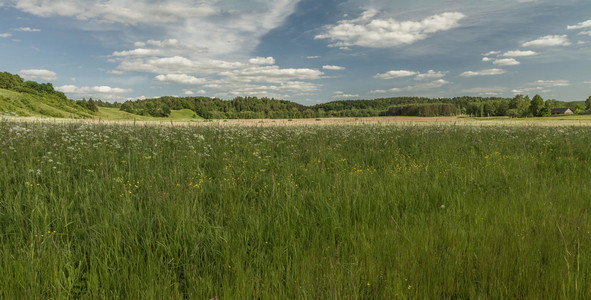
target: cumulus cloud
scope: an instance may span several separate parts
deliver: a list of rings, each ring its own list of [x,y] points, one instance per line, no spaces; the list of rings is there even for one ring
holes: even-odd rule
[[[94,31],[102,31],[110,25],[126,32],[124,42],[128,42],[128,38],[144,30],[146,26],[157,26],[162,35],[171,38],[164,41],[136,41],[135,46],[141,48],[147,45],[159,47],[169,47],[177,50],[176,55],[182,50],[187,52],[191,49],[181,49],[179,45],[188,45],[196,49],[198,53],[208,52],[213,57],[224,54],[248,54],[258,45],[260,38],[283,23],[287,17],[295,11],[298,0],[261,1],[257,0],[229,1],[180,0],[166,1],[138,0],[134,1],[124,0],[96,1],[88,0],[22,0],[13,2],[12,7],[39,17],[53,17],[58,16],[86,21],[80,29]]]
[[[30,32],[40,32],[41,30],[39,29],[27,27],[18,27],[20,28],[16,28],[15,31]]]
[[[428,80],[437,79],[445,77],[448,72],[430,70],[425,73],[418,72],[405,70],[393,70],[382,74],[376,74],[373,78],[388,80],[388,79],[401,78],[406,77],[415,76],[414,80]]]
[[[529,50],[525,51],[519,50],[515,50],[513,51],[509,51],[505,52],[502,56],[507,57],[524,57],[538,55],[538,53],[534,51]]]
[[[495,65],[506,66],[510,66],[519,65],[520,63],[520,62],[513,58],[507,58],[503,59],[497,59],[492,63]]]
[[[344,70],[347,68],[340,66],[328,65],[324,65],[322,68],[326,70]]]
[[[171,57],[160,57],[138,58],[134,58],[123,60],[116,69],[121,71],[134,72],[145,72],[161,74],[214,74],[223,71],[241,67],[245,65],[238,62],[231,62],[219,60],[194,60],[181,56],[173,56]]]
[[[228,71],[220,72],[220,75],[225,76],[235,81],[248,82],[261,82],[282,83],[294,80],[313,80],[320,79],[324,73],[316,69],[302,68],[290,68],[282,69],[277,66],[266,66],[262,67],[258,66],[256,67],[249,67]]]
[[[506,71],[502,69],[494,68],[492,69],[487,69],[479,71],[468,71],[464,72],[459,76],[466,77],[483,76],[500,75],[506,73]]]
[[[12,36],[12,34],[10,33],[1,33],[0,36],[0,38],[7,38]]]
[[[417,80],[426,80],[437,79],[445,77],[448,72],[440,72],[442,71],[435,72],[434,70],[430,70],[426,73],[421,73],[417,75],[414,79]]]
[[[140,23],[174,23],[187,18],[204,17],[218,13],[218,10],[211,6],[200,1],[171,1],[164,5],[155,5],[149,1],[135,1],[115,0],[107,2],[86,0],[82,1],[66,0],[20,0],[15,3],[16,8],[23,11],[37,16],[46,17],[56,16],[69,17],[73,17],[80,20],[90,20],[102,23],[118,23],[134,25]]]
[[[580,35],[586,35],[591,36],[591,31],[583,31],[578,34]]]
[[[448,12],[428,17],[420,21],[398,21],[392,18],[384,19],[375,18],[379,12],[373,10],[367,10],[359,18],[352,20],[344,20],[340,21],[335,25],[331,25],[324,28],[324,33],[315,36],[315,39],[326,39],[331,41],[330,46],[344,48],[352,46],[359,46],[373,48],[381,48],[412,44],[420,40],[423,40],[438,32],[452,29],[459,26],[459,21],[466,17],[464,14],[457,12]]]
[[[132,50],[116,51],[112,53],[112,56],[117,57],[134,57],[157,56],[171,56],[181,54],[199,54],[208,52],[208,48],[192,45],[182,43],[176,39],[168,39],[163,41],[153,40],[149,40],[146,42],[137,42],[133,44],[138,48]],[[151,46],[155,48],[143,48],[147,46]]]
[[[351,98],[355,98],[359,97],[359,94],[348,94],[341,91],[334,91],[333,94],[332,98],[335,99],[342,99]]]
[[[133,56],[137,57],[148,56],[158,56],[163,54],[165,53],[161,50],[157,49],[149,49],[139,48],[132,50],[120,51],[116,51],[112,53],[113,56],[120,57],[124,57]]]
[[[521,45],[524,47],[539,47],[560,46],[567,46],[571,45],[571,43],[568,39],[568,35],[548,35],[532,41],[526,42]]]
[[[374,90],[370,92],[372,93],[378,93],[399,92],[410,92],[426,90],[431,89],[438,88],[451,83],[445,80],[441,79],[431,82],[414,85],[401,88],[394,88],[386,90]]]
[[[122,94],[134,91],[129,89],[118,88],[114,88],[107,86],[80,87],[73,85],[64,85],[55,88],[65,93],[80,94],[90,93],[109,94]]]
[[[92,98],[113,101],[120,100],[124,99],[122,95],[134,91],[131,89],[115,88],[107,86],[80,87],[73,85],[64,85],[54,88],[57,90],[63,92],[72,98]]]
[[[473,88],[465,89],[460,92],[464,93],[469,94],[490,95],[488,96],[498,95],[506,90],[505,89],[504,87],[475,87]]]
[[[484,62],[488,62],[492,60],[491,58],[487,57],[483,57],[482,60]]]
[[[168,83],[180,84],[197,85],[202,84],[206,82],[206,79],[202,78],[199,78],[192,76],[184,74],[169,74],[165,75],[159,75],[154,78],[159,82]]]
[[[575,25],[566,26],[568,27],[566,28],[570,30],[575,29],[580,29],[587,28],[591,27],[591,20],[586,20],[588,21],[581,22]]]
[[[412,71],[404,70],[392,70],[382,74],[377,74],[373,77],[375,78],[387,80],[390,79],[414,76],[420,73]]]
[[[490,51],[487,53],[483,54],[483,56],[490,56],[497,55],[501,54],[501,51]]]
[[[559,87],[570,86],[570,82],[567,80],[539,80],[529,84],[534,85],[546,87]]]
[[[251,58],[249,61],[250,64],[261,65],[271,65],[275,64],[275,59],[272,57],[257,57],[255,58]]]
[[[43,69],[28,69],[24,70],[19,70],[18,74],[25,79],[32,80],[52,81],[57,80],[57,75],[55,72]]]

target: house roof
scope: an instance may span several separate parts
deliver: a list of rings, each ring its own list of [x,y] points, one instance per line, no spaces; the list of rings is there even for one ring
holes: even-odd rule
[[[552,108],[551,111],[552,114],[563,114],[569,112],[569,111],[571,112],[573,111],[569,109],[571,108]]]

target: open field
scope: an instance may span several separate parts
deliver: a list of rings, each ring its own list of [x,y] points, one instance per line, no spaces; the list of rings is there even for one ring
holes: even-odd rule
[[[271,298],[356,299],[428,298],[433,299],[482,298],[589,299],[591,295],[591,133],[584,119],[576,126],[543,121],[523,124],[554,124],[550,126],[516,126],[518,121],[458,119],[434,122],[372,122],[316,126],[316,119],[298,126],[257,126],[272,124],[272,119],[246,126],[228,122],[178,123],[209,126],[133,126],[129,123],[0,121],[0,298],[116,298],[267,299]]]

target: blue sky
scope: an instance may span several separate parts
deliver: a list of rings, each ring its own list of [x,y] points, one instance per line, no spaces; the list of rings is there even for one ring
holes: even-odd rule
[[[516,94],[540,95],[545,99],[580,101],[591,95],[591,1],[573,0],[552,1],[538,0],[460,0],[454,1],[416,0],[410,1],[362,0],[188,0],[160,1],[104,0],[98,1],[44,0],[0,1],[0,70],[18,74],[25,79],[51,83],[73,99],[89,98],[118,101],[166,96],[213,96],[230,99],[236,96],[276,97],[308,105],[335,100],[407,96],[450,97],[467,95],[512,97]]]

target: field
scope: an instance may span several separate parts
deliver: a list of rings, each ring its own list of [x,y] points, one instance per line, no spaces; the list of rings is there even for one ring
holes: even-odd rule
[[[107,124],[0,121],[0,299],[40,298],[207,299],[379,299],[413,298],[426,299],[490,298],[591,299],[591,131],[585,126],[564,125],[536,126],[513,122],[490,124],[484,121],[432,123],[408,122],[387,124],[372,122],[315,125],[313,120],[300,126],[276,126],[270,120],[246,126],[224,123],[198,122],[206,126],[135,126],[131,123]]]

